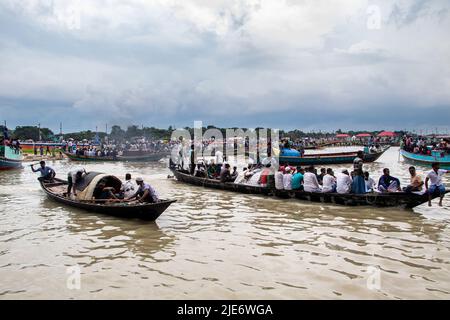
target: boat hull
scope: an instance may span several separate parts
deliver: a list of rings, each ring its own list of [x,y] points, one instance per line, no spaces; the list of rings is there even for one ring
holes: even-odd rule
[[[406,159],[412,162],[414,162],[424,166],[432,167],[431,166],[432,163],[436,162],[440,163],[441,168],[448,169],[450,170],[450,155],[445,156],[443,157],[435,155],[428,155],[416,154],[408,152],[404,150],[400,150],[400,154]]]
[[[171,169],[178,181],[190,184],[210,188],[249,194],[263,195],[268,196],[273,196],[286,199],[291,198],[311,202],[324,203],[349,206],[366,206],[389,207],[397,207],[411,209],[428,201],[428,194],[409,194],[401,192],[393,193],[368,193],[363,195],[330,193],[321,193],[298,191],[278,190],[274,190],[262,187],[231,183],[222,183],[218,180],[200,178],[192,176],[187,173]],[[438,197],[434,194],[432,198]]]
[[[145,203],[133,205],[102,204],[98,204],[89,202],[82,202],[70,199],[54,193],[48,188],[56,184],[61,185],[67,185],[66,181],[55,178],[55,182],[51,183],[45,182],[41,180],[40,181],[41,186],[44,191],[51,200],[73,207],[87,211],[109,215],[124,218],[135,218],[148,221],[154,221],[173,203],[177,200],[163,200],[157,203]]]
[[[287,164],[297,166],[320,165],[347,164],[352,163],[357,155],[357,152],[347,152],[343,153],[320,154],[310,155],[306,155],[302,157],[282,156],[279,157],[279,163],[283,165]],[[368,163],[376,161],[389,147],[385,147],[382,152],[372,153],[368,153],[364,154],[364,162]]]
[[[21,169],[22,167],[22,161],[20,160],[16,160],[4,158],[5,157],[0,157],[0,170],[6,170]]]

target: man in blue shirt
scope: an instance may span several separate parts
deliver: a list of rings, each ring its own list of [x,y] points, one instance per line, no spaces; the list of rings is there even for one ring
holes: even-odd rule
[[[292,189],[295,190],[303,190],[303,186],[304,170],[303,168],[297,167],[297,172],[293,175],[291,185],[292,183]]]
[[[40,167],[36,169],[34,169],[34,165],[31,165],[31,168],[33,172],[39,172],[41,173],[41,177],[38,179],[45,180],[52,180],[55,176],[56,174],[54,170],[50,167],[46,166],[46,165],[45,161],[40,161]]]
[[[392,192],[401,191],[400,183],[399,179],[394,177],[390,176],[390,171],[388,168],[384,168],[386,169],[383,169],[383,175],[380,177],[379,182],[378,189],[382,192]]]

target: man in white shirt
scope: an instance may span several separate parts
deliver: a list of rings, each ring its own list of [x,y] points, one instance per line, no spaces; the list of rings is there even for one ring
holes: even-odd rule
[[[291,169],[288,165],[285,170],[285,174],[283,176],[283,185],[285,190],[292,190],[292,178]]]
[[[274,177],[275,181],[275,188],[278,190],[283,190],[284,188],[284,176],[282,171],[280,170],[276,172]]]
[[[323,178],[323,187],[322,191],[325,193],[329,193],[337,191],[336,190],[336,179],[334,176],[333,170],[330,168],[327,169],[327,173]]]
[[[310,168],[309,166],[306,173],[305,171],[303,182],[304,180],[304,191],[309,192],[322,192],[321,188],[316,175],[314,172],[314,166],[310,166]]]
[[[425,181],[425,186],[427,191],[429,195],[429,200],[428,205],[431,206],[431,200],[432,196],[435,192],[439,192],[440,199],[439,204],[439,206],[442,206],[442,201],[445,194],[445,186],[442,181],[442,176],[450,171],[442,169],[440,169],[440,164],[436,162],[432,164],[432,169],[428,174]],[[431,185],[429,187],[429,183],[430,181]]]
[[[337,193],[343,194],[350,193],[351,189],[352,181],[352,179],[348,171],[349,170],[343,170],[342,173],[338,174],[337,177],[337,187],[336,189]]]
[[[131,174],[127,173],[125,177],[125,181],[122,185],[120,190],[123,195],[124,198],[126,199],[131,197],[136,193],[137,189],[138,189],[136,184],[131,180]]]
[[[376,183],[374,179],[370,177],[370,175],[368,171],[366,171],[365,173],[364,171],[364,176],[366,188],[366,192],[371,192],[375,190],[376,184]]]
[[[72,191],[75,198],[77,197],[77,193],[76,188],[81,181],[82,181],[83,177],[86,173],[85,169],[83,168],[78,168],[73,170],[68,173],[68,182],[67,197],[70,197]]]

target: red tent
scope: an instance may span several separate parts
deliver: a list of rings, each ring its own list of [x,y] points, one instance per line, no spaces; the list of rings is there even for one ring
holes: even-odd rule
[[[393,132],[389,131],[384,131],[380,133],[379,132],[378,137],[394,137],[397,135]]]
[[[336,138],[346,138],[351,137],[347,134],[336,134]]]
[[[357,134],[356,137],[369,137],[372,135],[368,133],[359,133],[361,134]]]

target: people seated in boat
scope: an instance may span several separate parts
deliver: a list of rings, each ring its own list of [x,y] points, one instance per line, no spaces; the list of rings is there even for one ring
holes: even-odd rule
[[[262,170],[259,181],[259,185],[263,187],[268,187],[269,181],[267,181],[271,178],[269,178],[272,174],[271,167],[271,163],[269,162],[265,162],[265,166]]]
[[[206,178],[206,167],[203,161],[204,160],[200,160],[197,164],[196,170],[195,172],[195,176],[198,177]]]
[[[103,203],[120,201],[118,197],[114,194],[115,191],[113,187],[107,187],[105,182],[101,181],[100,181],[95,188],[93,194],[94,200],[96,200],[96,202]]]
[[[336,191],[337,185],[336,178],[332,169],[331,168],[327,168],[329,169],[326,169],[326,173],[324,177],[323,176],[322,192],[327,193],[337,192]]]
[[[317,178],[316,171],[315,167],[312,165],[307,168],[307,170],[304,175],[303,182],[304,180],[304,191],[309,192],[321,192],[322,190]]]
[[[209,165],[208,164],[207,174],[208,178],[212,179],[216,178],[218,174],[216,165],[213,159],[211,159]]]
[[[440,169],[440,163],[436,162],[432,164],[432,169],[427,175],[425,181],[425,188],[429,195],[429,200],[428,205],[431,206],[431,199],[433,194],[438,193],[440,197],[439,206],[442,206],[442,201],[446,191],[445,186],[442,180],[443,175],[449,173],[449,170]]]
[[[336,192],[340,194],[347,194],[351,192],[352,180],[351,176],[347,169],[345,169],[340,172],[342,173],[337,174],[336,179]]]
[[[234,182],[235,180],[238,176],[237,166],[233,166],[233,170],[231,174],[231,177]]]
[[[366,189],[366,192],[372,192],[374,191],[376,187],[376,183],[375,181],[370,175],[368,171],[365,171],[364,173],[364,177]]]
[[[317,175],[317,179],[320,185],[323,185],[323,179],[326,174],[326,170],[325,168],[321,168],[320,170],[320,174]]]
[[[292,183],[291,181],[292,189],[295,190],[303,190],[303,186],[304,174],[305,172],[303,168],[299,167],[297,167],[295,172],[292,177]]]
[[[140,202],[154,203],[158,202],[158,196],[156,192],[153,187],[148,184],[144,182],[143,178],[139,177],[137,178],[136,179],[136,184],[138,185],[138,189],[136,193],[132,196],[128,198],[127,199],[127,200],[131,200],[136,199]]]
[[[364,177],[363,166],[364,152],[362,151],[358,151],[357,153],[357,157],[354,159],[353,164],[353,175],[352,173],[353,178],[351,192],[354,194],[362,194],[366,193],[366,186]]]
[[[284,190],[292,190],[292,176],[293,178],[291,167],[289,166],[287,166],[283,175],[283,186]]]
[[[378,185],[378,190],[382,192],[394,192],[401,191],[400,181],[398,178],[390,176],[390,171],[388,168],[384,168],[386,169],[383,169],[383,175],[380,177]]]
[[[229,182],[233,182],[231,175],[230,169],[230,165],[227,163],[226,163],[220,173],[220,181],[223,183]]]
[[[41,174],[41,176],[39,178],[39,180],[51,181],[55,177],[56,173],[51,167],[47,166],[46,165],[45,161],[40,161],[40,167],[36,169],[34,169],[34,165],[31,165],[32,172],[40,172]]]
[[[75,169],[70,171],[68,174],[67,181],[68,179],[67,197],[70,197],[71,193],[72,190],[75,198],[77,195],[76,187],[81,183],[86,172],[84,168],[77,168]]]
[[[410,179],[410,183],[407,187],[403,188],[403,191],[409,193],[414,192],[418,192],[422,191],[424,183],[420,175],[417,174],[416,169],[414,166],[410,166],[412,167],[409,167]]]
[[[286,169],[282,166],[280,166],[278,171],[274,174],[275,185],[275,189],[279,190],[283,190],[284,188],[284,169]]]
[[[137,189],[137,187],[135,183],[133,181],[130,173],[127,173],[125,176],[125,181],[122,183],[120,191],[120,196],[119,198],[125,199],[129,198],[135,194]]]

